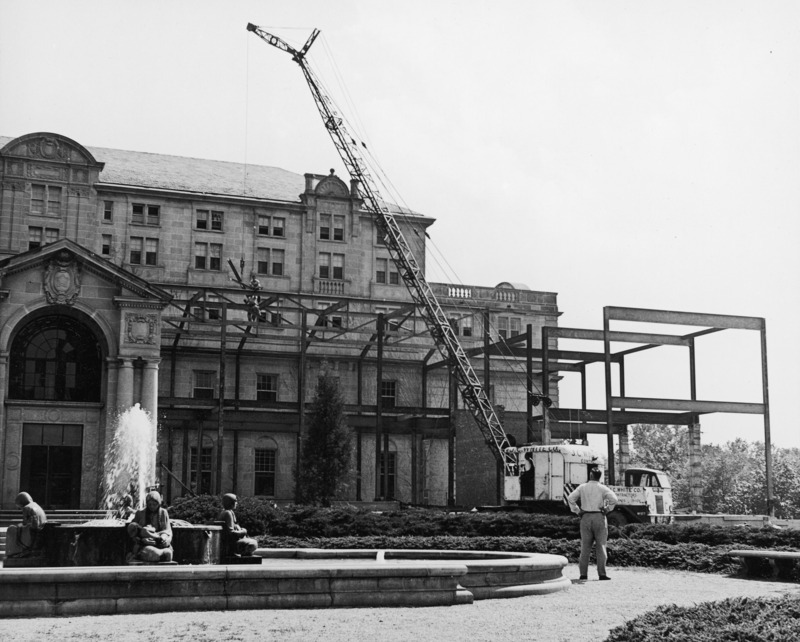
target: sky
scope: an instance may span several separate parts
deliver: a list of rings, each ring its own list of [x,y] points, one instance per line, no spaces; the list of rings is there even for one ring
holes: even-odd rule
[[[322,31],[307,58],[341,110],[378,160],[396,201],[437,220],[430,230],[427,280],[491,287],[506,280],[558,295],[561,327],[602,329],[604,305],[763,317],[767,328],[771,439],[779,447],[800,447],[800,427],[793,404],[799,392],[800,269],[800,3],[775,1],[459,0],[218,1],[0,0],[0,135],[17,136],[37,131],[58,132],[86,145],[275,166],[299,173],[346,173],[322,124],[302,75],[290,57],[245,30],[249,21],[300,48],[315,27]],[[728,331],[697,340],[699,400],[761,402],[760,342],[756,332]],[[628,395],[688,398],[688,357],[684,349],[664,347],[631,361],[626,370]],[[764,439],[762,416],[718,414],[703,417],[703,443]],[[602,369],[589,375],[590,407],[604,408]],[[562,405],[579,406],[578,383],[568,375],[562,383]],[[612,328],[687,333],[696,329],[613,324]],[[602,347],[562,341],[562,348]]]

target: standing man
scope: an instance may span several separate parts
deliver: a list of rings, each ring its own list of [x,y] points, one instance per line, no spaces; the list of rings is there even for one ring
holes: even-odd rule
[[[580,580],[587,580],[589,561],[592,548],[596,543],[596,554],[597,568],[600,580],[610,580],[606,574],[607,542],[608,532],[606,514],[614,509],[618,501],[617,495],[606,486],[600,483],[602,473],[600,469],[595,467],[589,471],[589,481],[581,485],[567,497],[571,511],[580,516],[581,549],[579,562]]]

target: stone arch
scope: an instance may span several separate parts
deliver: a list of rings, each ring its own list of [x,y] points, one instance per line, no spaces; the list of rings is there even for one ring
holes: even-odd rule
[[[93,309],[78,300],[70,306],[51,305],[43,302],[39,305],[21,307],[12,313],[0,331],[0,352],[8,352],[11,342],[18,331],[31,315],[68,314],[81,318],[92,328],[101,344],[103,356],[107,358],[116,356],[118,352],[118,343],[116,333],[106,318]]]
[[[8,398],[42,401],[100,402],[104,399],[108,346],[101,329],[88,315],[69,306],[50,306],[40,307],[19,318],[11,331],[4,337],[9,356]]]

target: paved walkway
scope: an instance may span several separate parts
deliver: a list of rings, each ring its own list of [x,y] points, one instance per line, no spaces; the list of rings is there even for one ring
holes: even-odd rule
[[[776,596],[787,593],[800,597],[800,584],[674,571],[624,568],[608,568],[613,581],[600,583],[591,569],[589,582],[577,583],[577,565],[568,565],[564,574],[575,582],[569,589],[548,595],[499,600],[478,601],[471,605],[447,607],[204,612],[64,618],[8,619],[0,621],[0,641],[20,642],[110,640],[117,642],[161,642],[179,640],[196,642],[234,640],[245,642],[267,640],[346,642],[364,640],[424,642],[428,640],[480,642],[498,640],[553,642],[601,642],[610,629],[659,606],[669,604],[688,605],[738,596]]]

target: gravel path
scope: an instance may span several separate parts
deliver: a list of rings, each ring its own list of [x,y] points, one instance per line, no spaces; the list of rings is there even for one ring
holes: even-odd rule
[[[589,582],[577,583],[577,565],[568,565],[564,575],[574,581],[569,589],[548,595],[484,601],[454,607],[236,611],[219,611],[160,614],[0,620],[0,641],[20,642],[110,640],[117,642],[162,642],[180,640],[195,642],[236,640],[247,642],[259,640],[347,642],[356,641],[464,641],[475,642],[499,640],[554,642],[601,642],[611,629],[643,613],[668,604],[688,605],[738,596],[778,596],[789,592],[800,597],[800,584],[676,571],[626,568],[608,568],[613,581],[599,583],[592,567]]]

